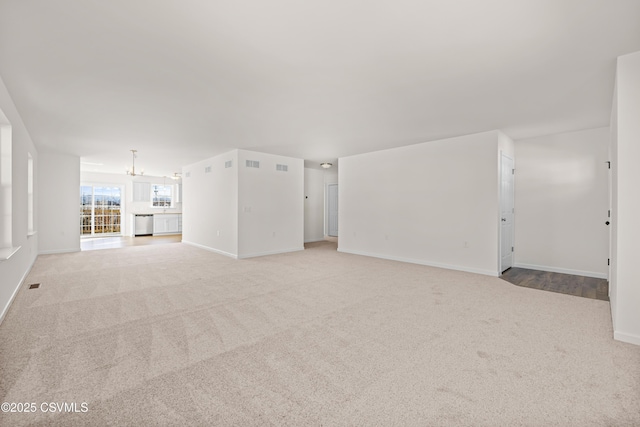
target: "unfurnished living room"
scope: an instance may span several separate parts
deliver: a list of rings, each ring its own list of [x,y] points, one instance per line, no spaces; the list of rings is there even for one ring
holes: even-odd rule
[[[0,425],[272,426],[640,426],[640,256],[640,0],[281,1],[0,0]]]

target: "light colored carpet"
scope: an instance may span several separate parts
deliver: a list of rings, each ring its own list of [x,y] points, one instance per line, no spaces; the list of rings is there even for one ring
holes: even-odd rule
[[[40,290],[21,289],[0,330],[0,402],[35,402],[39,412],[0,414],[0,425],[296,425],[563,426],[640,425],[640,347],[613,341],[609,303],[519,287],[496,278],[338,253],[334,242],[311,243],[305,251],[238,261],[182,244],[138,247],[38,257],[26,283],[41,282]],[[87,403],[88,413],[50,413],[40,412],[42,402]]]

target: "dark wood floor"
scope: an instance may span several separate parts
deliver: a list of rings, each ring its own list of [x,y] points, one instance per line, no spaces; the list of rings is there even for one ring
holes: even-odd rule
[[[560,293],[600,300],[609,301],[608,294],[608,280],[602,279],[542,271],[519,268],[510,268],[504,272],[500,278],[511,283],[519,286]]]

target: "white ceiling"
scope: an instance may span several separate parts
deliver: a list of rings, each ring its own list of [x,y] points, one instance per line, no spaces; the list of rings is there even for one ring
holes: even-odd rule
[[[36,145],[82,156],[83,169],[122,173],[131,163],[130,149],[138,149],[137,165],[153,175],[171,175],[184,165],[236,148],[241,148],[302,158],[310,165],[348,155],[500,128],[515,139],[609,125],[616,56],[640,50],[640,0],[387,0],[326,0],[320,1],[264,0],[0,0],[0,73]]]

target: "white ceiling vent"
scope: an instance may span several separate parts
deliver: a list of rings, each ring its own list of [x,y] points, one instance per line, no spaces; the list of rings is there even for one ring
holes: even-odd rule
[[[223,167],[227,168],[231,168],[233,164],[232,160],[227,160],[229,161],[225,161],[225,166]]]
[[[254,168],[258,168],[260,167],[260,163],[259,161],[251,160],[246,160],[246,167]]]
[[[212,169],[211,166],[206,166],[205,169],[205,173],[211,173]]]
[[[276,170],[279,171],[288,172],[288,165],[280,164],[276,164]]]

